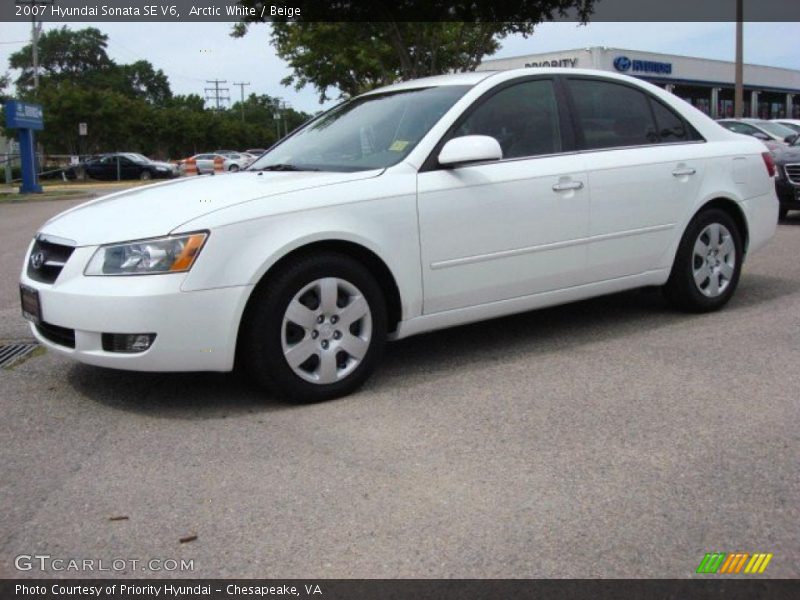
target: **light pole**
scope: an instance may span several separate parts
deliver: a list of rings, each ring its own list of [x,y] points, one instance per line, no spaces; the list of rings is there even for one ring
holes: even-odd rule
[[[734,114],[735,118],[742,118],[744,110],[743,77],[743,0],[736,0],[736,38],[735,61],[735,81],[734,104]]]

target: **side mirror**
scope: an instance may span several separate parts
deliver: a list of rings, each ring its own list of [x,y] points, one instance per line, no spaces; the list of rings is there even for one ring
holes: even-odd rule
[[[763,141],[767,141],[771,139],[768,135],[761,132],[757,132],[752,134],[752,136]]]
[[[800,134],[790,134],[784,138],[784,142],[789,145],[792,145],[800,136]]]
[[[450,139],[443,147],[438,156],[439,165],[452,167],[473,162],[497,160],[502,158],[502,150],[497,140],[489,136],[479,135],[469,135]]]

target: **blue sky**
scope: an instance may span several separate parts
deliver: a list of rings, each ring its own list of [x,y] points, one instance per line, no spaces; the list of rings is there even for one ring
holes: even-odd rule
[[[312,88],[299,91],[281,85],[280,80],[289,73],[285,63],[276,57],[269,43],[269,25],[253,26],[245,38],[235,40],[229,36],[231,23],[97,23],[89,25],[97,27],[109,35],[109,53],[114,60],[124,63],[145,58],[166,72],[174,92],[203,94],[206,79],[227,79],[233,98],[239,98],[239,88],[230,84],[235,81],[251,82],[245,93],[264,93],[285,98],[293,107],[310,112],[322,109]],[[520,36],[507,38],[493,58],[592,46],[604,46],[732,60],[734,53],[734,23],[592,23],[584,27],[573,23],[547,23],[539,26],[533,36],[525,39]],[[800,69],[800,23],[746,23],[744,31],[745,62]],[[30,25],[18,23],[0,23],[0,72],[6,71],[9,55],[23,46],[30,35]],[[84,23],[66,24],[75,29],[88,26]],[[46,22],[45,29],[57,26]]]

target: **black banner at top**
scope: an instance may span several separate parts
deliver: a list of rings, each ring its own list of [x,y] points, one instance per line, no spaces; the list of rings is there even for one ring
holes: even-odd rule
[[[372,0],[368,2],[351,0],[47,0],[3,0],[0,4],[0,22],[28,22],[32,19],[47,22],[223,22],[284,20],[386,22],[478,21],[489,22],[563,21],[624,22],[720,22],[736,20],[736,0],[480,0]],[[800,3],[796,0],[743,0],[743,20],[747,22],[800,22]]]

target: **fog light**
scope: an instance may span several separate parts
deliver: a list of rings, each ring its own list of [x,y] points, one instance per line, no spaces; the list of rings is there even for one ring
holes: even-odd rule
[[[102,333],[102,344],[103,350],[108,352],[129,353],[138,353],[143,352],[150,348],[156,336],[154,333],[136,334],[120,334]]]

